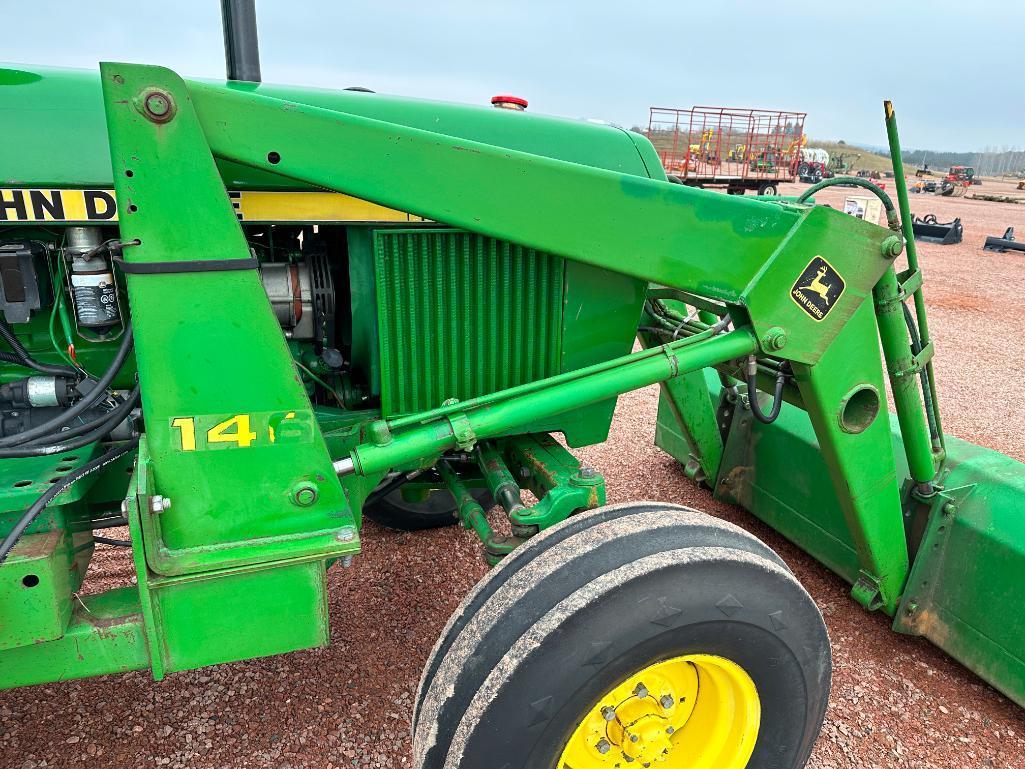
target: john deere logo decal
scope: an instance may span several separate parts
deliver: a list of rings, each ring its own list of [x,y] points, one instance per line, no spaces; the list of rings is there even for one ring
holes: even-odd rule
[[[791,296],[797,304],[815,320],[820,322],[832,310],[845,289],[845,282],[831,265],[822,256],[816,256],[811,261],[791,288]]]

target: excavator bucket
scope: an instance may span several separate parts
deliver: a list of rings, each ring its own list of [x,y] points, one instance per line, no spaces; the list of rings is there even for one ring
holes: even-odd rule
[[[952,222],[941,223],[937,221],[937,217],[933,214],[928,214],[923,217],[915,217],[913,223],[914,236],[916,240],[942,245],[950,245],[962,242],[963,236],[963,228],[960,218],[955,218]]]

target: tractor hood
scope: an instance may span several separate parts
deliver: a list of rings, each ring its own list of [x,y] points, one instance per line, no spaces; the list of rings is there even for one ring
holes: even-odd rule
[[[405,98],[366,92],[225,81],[207,81],[235,89],[358,115],[599,168],[655,178],[666,178],[656,153],[646,138],[620,128],[503,109]],[[107,133],[98,71],[0,64],[0,120],[5,138],[0,145],[0,187],[35,187],[108,188],[112,183]],[[227,186],[234,189],[303,189],[299,183],[270,173],[225,162],[218,163]]]

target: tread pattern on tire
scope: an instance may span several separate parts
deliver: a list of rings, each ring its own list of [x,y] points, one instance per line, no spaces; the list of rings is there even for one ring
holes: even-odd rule
[[[592,581],[570,595],[549,611],[518,639],[484,679],[456,727],[442,769],[459,769],[478,724],[486,716],[489,706],[502,695],[504,689],[522,667],[530,664],[532,654],[538,653],[544,642],[577,615],[607,597],[611,591],[628,587],[631,582],[642,579],[655,572],[703,562],[735,561],[760,571],[768,578],[786,580],[796,586],[810,602],[810,598],[790,572],[777,564],[755,554],[728,548],[708,547],[663,551],[629,563]],[[510,723],[508,727],[515,732],[537,724],[536,713],[523,713],[523,724]]]
[[[588,527],[602,522],[638,512],[644,512],[655,506],[684,510],[692,510],[682,506],[643,502],[632,502],[608,505],[578,514],[537,534],[504,558],[483,577],[464,598],[450,617],[435,643],[424,666],[415,697],[412,721],[412,730],[415,735],[423,696],[433,677],[441,660],[462,627],[490,595],[513,574],[550,546]]]
[[[568,537],[551,536],[537,543],[528,556],[506,567],[493,581],[487,578],[466,600],[447,631],[454,634],[418,702],[419,708],[414,728],[414,765],[426,769],[437,769],[458,717],[474,692],[475,676],[487,670],[522,633],[528,630],[550,606],[523,606],[522,598],[556,573],[558,582],[545,585],[559,601],[592,578],[589,574],[603,557],[614,569],[629,551],[635,559],[667,548],[722,546],[732,551],[752,553],[789,573],[785,565],[773,551],[740,527],[688,508],[654,503],[620,506],[607,516],[596,515],[581,521]],[[626,542],[633,534],[633,542],[628,552]]]

